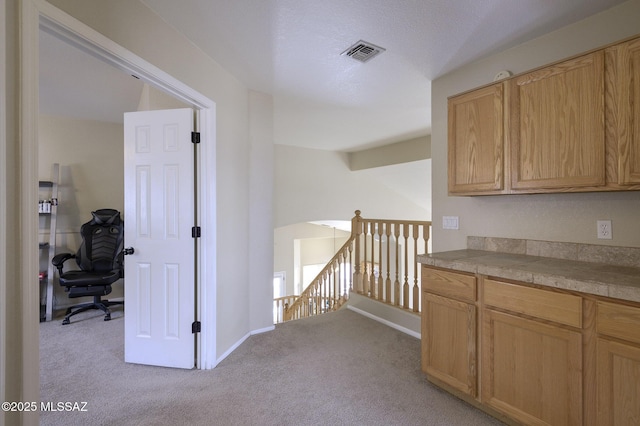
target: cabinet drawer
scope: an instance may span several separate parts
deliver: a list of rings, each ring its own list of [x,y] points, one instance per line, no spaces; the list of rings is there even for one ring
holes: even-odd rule
[[[601,301],[597,303],[597,329],[598,333],[618,338],[640,344],[640,308],[627,306]]]
[[[476,277],[472,275],[433,269],[423,266],[422,273],[422,287],[423,291],[429,291],[443,296],[474,303],[476,299]]]
[[[582,327],[582,298],[573,295],[549,291],[496,281],[489,279],[484,279],[484,304],[518,313],[575,327]]]

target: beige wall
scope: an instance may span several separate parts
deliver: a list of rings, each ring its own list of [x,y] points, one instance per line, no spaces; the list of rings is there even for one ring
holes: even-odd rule
[[[477,62],[434,80],[432,87],[432,150],[433,160],[432,177],[433,209],[433,251],[466,248],[466,236],[490,236],[640,247],[640,227],[637,222],[640,209],[640,192],[496,196],[472,197],[448,197],[447,192],[447,97],[491,82],[495,74],[501,70],[509,70],[516,74],[640,33],[640,1],[633,0],[573,25]],[[596,235],[596,223],[597,219],[612,219],[613,240],[597,240]],[[460,229],[456,231],[442,229],[442,216],[460,216]]]
[[[348,238],[348,233],[340,232],[336,231],[337,237],[330,236],[321,238],[307,239],[302,239],[300,246],[300,260],[302,266],[325,264],[331,259],[342,246]],[[303,286],[307,284],[309,283],[303,283]],[[330,229],[328,233],[332,233]],[[342,235],[347,234],[346,237]]]
[[[91,211],[101,208],[113,208],[122,212],[124,207],[123,182],[123,128],[122,124],[41,115],[39,122],[39,180],[51,180],[51,167],[53,163],[60,163],[58,222],[58,232],[62,234],[78,233],[80,226],[91,218]]]
[[[273,234],[273,158],[274,154],[273,141],[273,101],[270,95],[250,90],[249,97],[249,130],[250,148],[249,169],[259,173],[251,173],[250,190],[250,205],[249,232],[250,236],[269,236],[269,238],[251,238],[248,260],[251,264],[249,296],[250,330],[259,330],[272,323],[273,273],[273,259],[274,255]]]
[[[343,153],[281,145],[275,145],[275,200],[274,211],[276,227],[317,220],[351,220],[356,210],[361,210],[363,218],[430,220],[430,212],[409,199],[390,189],[381,182],[371,178],[371,173],[354,172],[349,169],[347,153]],[[428,186],[429,178],[426,167],[424,175],[415,175],[412,179],[423,180]]]

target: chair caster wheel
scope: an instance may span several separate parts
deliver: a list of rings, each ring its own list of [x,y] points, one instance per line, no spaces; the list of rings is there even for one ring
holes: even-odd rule
[[[67,318],[66,318],[62,321],[62,325],[66,325],[70,324],[70,320]]]

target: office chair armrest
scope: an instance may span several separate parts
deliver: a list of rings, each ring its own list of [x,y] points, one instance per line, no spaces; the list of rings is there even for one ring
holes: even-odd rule
[[[67,260],[72,259],[76,257],[74,254],[68,253],[59,253],[61,254],[56,254],[52,259],[52,263],[58,270],[60,274],[62,273],[63,265]]]

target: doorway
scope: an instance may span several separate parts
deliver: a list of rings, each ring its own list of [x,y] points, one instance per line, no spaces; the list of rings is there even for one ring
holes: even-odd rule
[[[112,66],[82,51],[41,28],[39,32],[39,104],[40,108],[38,144],[39,174],[41,179],[47,180],[53,163],[60,164],[56,176],[59,203],[57,209],[55,252],[75,253],[81,243],[79,231],[81,225],[91,219],[90,212],[100,208],[116,209],[124,217],[124,172],[123,115],[132,111],[186,108],[185,104]],[[62,287],[52,282],[57,276],[51,269],[45,282],[51,294],[45,299],[55,299],[56,309],[63,309],[92,299],[70,299]],[[120,300],[124,295],[123,283],[121,279],[106,298]],[[41,271],[47,271],[50,264],[48,250],[41,250]],[[40,241],[52,241],[44,237],[50,227],[41,226],[43,235]],[[39,217],[45,226],[48,215]],[[44,197],[50,194],[43,190]]]
[[[281,271],[279,272],[274,272],[273,281],[273,295],[274,301],[273,314],[273,318],[274,324],[278,323],[279,318],[282,318],[283,312],[283,306],[275,301],[277,299],[286,296],[286,287],[285,282],[286,272]]]
[[[38,34],[41,29],[88,54],[98,58],[180,100],[197,111],[201,141],[201,155],[197,164],[198,182],[207,182],[207,185],[199,185],[196,189],[201,203],[197,213],[203,228],[199,243],[202,261],[198,262],[196,272],[200,286],[197,293],[199,319],[206,318],[208,325],[203,333],[197,335],[199,350],[197,368],[206,369],[215,367],[216,342],[215,305],[216,298],[215,249],[216,221],[215,214],[215,103],[164,72],[45,2],[25,2],[23,33],[23,66],[25,70],[23,93],[25,104],[22,128],[25,143],[24,150],[28,155],[22,155],[23,169],[32,171],[25,175],[24,188],[30,195],[38,185],[37,164],[38,140],[37,130],[39,121],[38,90],[38,67],[32,64],[37,64],[38,52]],[[32,221],[26,221],[21,232],[25,235],[37,235],[35,216]],[[30,336],[37,336],[38,323],[34,321],[24,325]],[[25,313],[37,308],[29,305],[38,297],[25,298]],[[37,259],[27,261],[25,271],[37,270]]]

